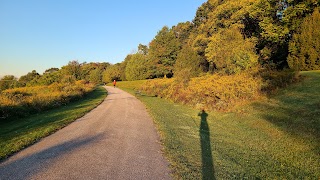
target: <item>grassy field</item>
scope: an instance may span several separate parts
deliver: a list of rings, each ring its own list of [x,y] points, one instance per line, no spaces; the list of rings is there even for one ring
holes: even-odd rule
[[[20,150],[25,147],[30,145],[42,138],[49,135],[58,130],[64,127],[78,118],[84,115],[91,110],[101,103],[106,96],[107,92],[103,87],[100,87],[95,90],[86,96],[82,99],[78,101],[73,102],[61,107],[36,114],[25,118],[6,121],[0,123],[0,160],[5,158],[9,155]]]
[[[147,106],[160,132],[165,154],[169,161],[176,179],[320,179],[320,93],[319,89],[320,83],[320,70],[311,72],[300,72],[306,77],[304,81],[282,90],[265,100],[254,102],[248,105],[239,107],[233,112],[229,113],[213,112],[205,112],[170,102],[160,98],[137,95],[140,100]],[[118,86],[135,94],[133,88],[136,88],[144,82],[137,82],[133,85],[129,82],[119,82]]]

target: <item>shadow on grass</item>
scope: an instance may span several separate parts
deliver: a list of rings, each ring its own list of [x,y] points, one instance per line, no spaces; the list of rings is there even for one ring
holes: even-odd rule
[[[213,161],[211,145],[210,136],[210,130],[207,121],[208,114],[203,110],[197,115],[201,117],[201,123],[199,131],[200,140],[201,144],[202,166],[202,174],[203,178],[201,179],[210,180],[208,179],[212,180],[216,179],[215,176]]]
[[[91,145],[102,137],[101,133],[97,135],[89,138],[72,140],[62,143],[41,151],[30,154],[19,159],[13,160],[8,159],[0,163],[0,171],[1,179],[32,179],[32,176],[44,171],[51,165],[51,162],[53,162],[63,155],[71,152],[82,147]]]
[[[308,78],[302,83],[297,85],[292,86],[284,90],[279,92],[279,95],[272,97],[270,102],[256,103],[253,104],[253,107],[258,110],[260,116],[264,119],[276,125],[283,130],[294,136],[302,137],[311,141],[314,145],[314,150],[316,153],[320,153],[320,93],[319,89],[320,87],[320,73],[306,72],[308,74]]]

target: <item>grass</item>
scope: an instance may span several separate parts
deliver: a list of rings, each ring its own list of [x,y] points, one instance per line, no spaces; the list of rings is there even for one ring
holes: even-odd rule
[[[87,95],[83,99],[68,104],[62,107],[57,108],[29,116],[29,117],[2,122],[0,124],[0,160],[5,158],[14,153],[36,142],[40,139],[53,133],[69,124],[78,118],[84,115],[91,110],[101,103],[106,96],[106,91],[103,87],[99,87]]]
[[[261,100],[238,108],[233,112],[226,113],[216,112],[204,112],[158,98],[138,95],[137,96],[148,108],[156,123],[161,136],[161,141],[164,146],[164,153],[170,162],[174,177],[178,179],[320,179],[320,173],[320,93],[319,89],[320,83],[320,71],[300,72],[306,77],[304,81],[290,86],[265,100]],[[133,85],[129,82],[119,82],[117,86],[134,93],[133,87],[137,88],[142,82]]]

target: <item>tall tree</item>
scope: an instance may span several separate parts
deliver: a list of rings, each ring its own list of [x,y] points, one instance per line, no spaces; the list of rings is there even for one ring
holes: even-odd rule
[[[289,45],[289,51],[290,53],[288,59],[288,63],[291,68],[297,70],[316,70],[320,69],[320,30],[319,32],[320,26],[320,16],[319,9],[316,9],[311,16],[306,17],[297,33],[294,35],[292,40]]]
[[[94,84],[101,84],[102,82],[102,70],[98,68],[96,69],[91,71],[90,74],[90,82]]]
[[[198,76],[202,71],[201,67],[201,58],[193,48],[189,45],[185,45],[179,53],[178,52],[177,60],[174,66],[174,77],[186,77],[184,76],[194,77]]]
[[[150,74],[148,74],[148,63],[147,56],[138,53],[136,54],[131,55],[131,57],[126,66],[125,72],[127,80],[131,81],[132,80],[139,80],[146,79],[150,77]]]
[[[114,80],[118,81],[120,80],[124,80],[123,77],[123,76],[125,69],[123,69],[123,63],[117,63],[117,64],[109,66],[103,73],[102,76],[103,82],[106,83],[112,82]]]
[[[224,72],[228,74],[232,74],[241,72],[241,71],[249,69],[257,64],[258,60],[258,56],[255,53],[255,44],[253,39],[244,39],[242,34],[240,32],[239,28],[235,26],[236,27],[231,27],[214,35],[210,38],[210,42],[206,51],[206,55],[209,61],[213,62],[218,70]]]
[[[148,57],[153,63],[156,67],[158,72],[161,76],[167,75],[168,76],[172,76],[173,66],[176,60],[178,52],[181,48],[181,45],[176,37],[176,36],[173,31],[166,26],[164,26],[150,43],[149,48],[149,57]]]
[[[67,75],[68,76],[73,76],[76,80],[80,80],[81,78],[81,67],[80,63],[76,60],[72,61],[71,60],[68,64],[68,65],[62,67],[62,70],[63,74]]]

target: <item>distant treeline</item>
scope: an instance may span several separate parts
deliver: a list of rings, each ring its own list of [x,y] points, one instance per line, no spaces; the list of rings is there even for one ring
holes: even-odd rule
[[[7,75],[0,79],[0,91],[7,89],[23,87],[44,86],[48,86],[54,83],[73,84],[77,81],[82,80],[87,83],[96,84],[102,84],[102,74],[107,68],[111,66],[110,63],[80,63],[74,60],[69,62],[68,64],[60,68],[51,68],[46,70],[42,75],[34,70],[20,77],[19,79],[12,75]]]

